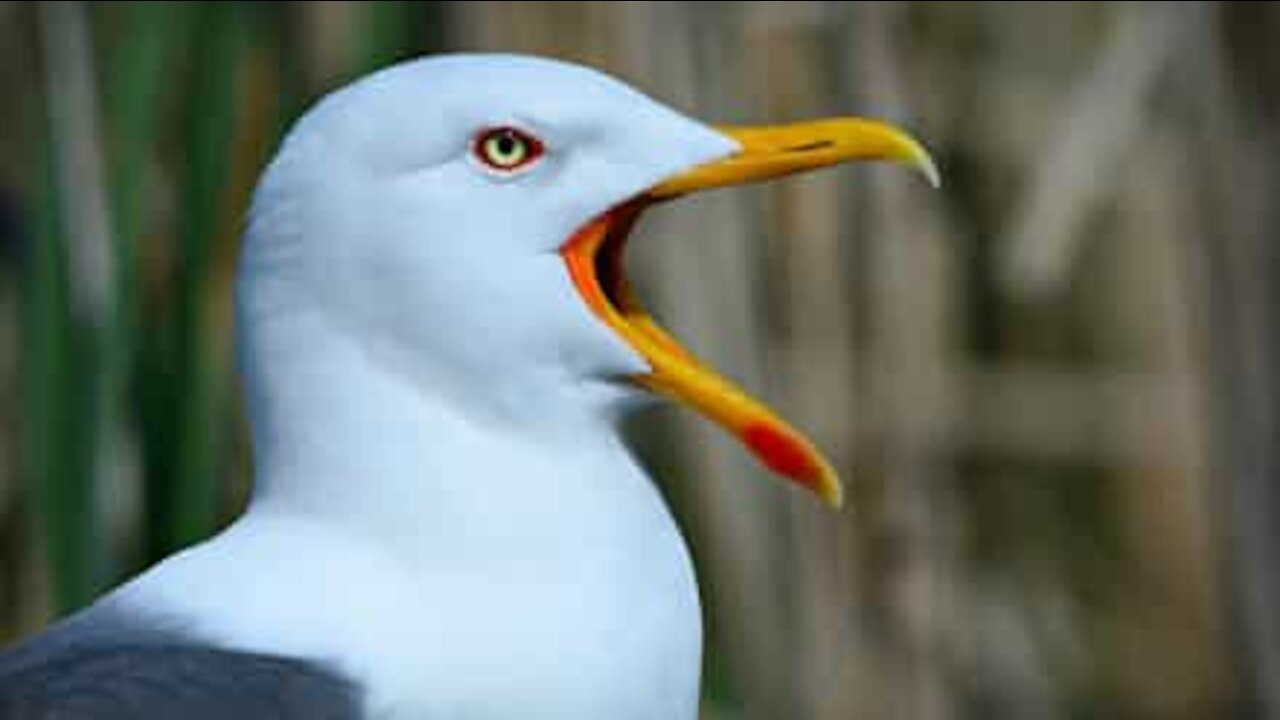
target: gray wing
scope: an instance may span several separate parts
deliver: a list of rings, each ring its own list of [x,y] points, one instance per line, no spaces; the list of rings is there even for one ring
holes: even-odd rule
[[[319,665],[293,659],[208,647],[170,633],[144,628],[118,618],[72,622],[44,634],[0,656],[0,720],[147,720],[158,718],[185,720],[302,720],[361,720],[358,689],[348,680]]]

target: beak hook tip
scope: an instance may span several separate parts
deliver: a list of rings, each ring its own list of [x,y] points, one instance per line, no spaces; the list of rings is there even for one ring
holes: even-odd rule
[[[940,189],[942,184],[941,174],[936,164],[930,156],[924,155],[920,169],[931,186],[935,190]]]

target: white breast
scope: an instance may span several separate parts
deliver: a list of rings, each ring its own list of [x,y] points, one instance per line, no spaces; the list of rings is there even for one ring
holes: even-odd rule
[[[369,716],[389,720],[552,718],[559,720],[692,720],[697,717],[701,647],[701,623],[696,584],[686,547],[656,491],[628,460],[592,470],[633,476],[598,484],[563,483],[588,490],[546,518],[563,528],[540,528],[502,552],[467,553],[449,561],[448,548],[436,548],[429,563],[416,563],[413,554],[329,522],[306,521],[261,504],[215,540],[171,559],[122,590],[113,601],[161,614],[213,641],[237,648],[289,654],[333,663],[367,689]],[[566,473],[563,457],[555,467]]]

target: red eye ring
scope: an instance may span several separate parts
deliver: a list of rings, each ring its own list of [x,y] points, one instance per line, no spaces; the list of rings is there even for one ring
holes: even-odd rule
[[[510,173],[525,168],[540,158],[545,150],[540,140],[524,131],[513,127],[503,126],[484,130],[478,134],[473,142],[472,152],[475,157],[489,169],[504,173]]]

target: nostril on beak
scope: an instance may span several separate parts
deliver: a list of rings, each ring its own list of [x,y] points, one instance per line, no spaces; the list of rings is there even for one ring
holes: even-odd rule
[[[804,152],[818,150],[831,147],[835,144],[829,140],[816,140],[811,142],[791,147],[787,149],[790,152]]]

